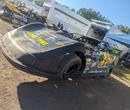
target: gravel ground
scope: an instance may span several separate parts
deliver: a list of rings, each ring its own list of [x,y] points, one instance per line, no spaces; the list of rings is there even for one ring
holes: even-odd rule
[[[39,77],[28,74],[19,70],[15,68],[11,65],[8,62],[4,57],[0,51],[0,110],[88,110],[121,110],[130,110],[130,88],[126,85],[121,83],[117,80],[112,77],[111,78],[107,80],[98,78],[98,79],[87,78],[71,80],[65,81],[66,80],[59,81],[61,80],[50,80],[46,78]],[[3,34],[13,29],[13,27],[9,24],[1,20],[0,21],[0,32]]]

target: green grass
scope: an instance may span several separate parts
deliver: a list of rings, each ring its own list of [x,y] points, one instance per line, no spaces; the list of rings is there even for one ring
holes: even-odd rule
[[[113,71],[114,74],[118,75],[123,79],[125,79],[130,81],[130,69],[128,69],[124,67],[118,67],[120,66],[116,67]]]

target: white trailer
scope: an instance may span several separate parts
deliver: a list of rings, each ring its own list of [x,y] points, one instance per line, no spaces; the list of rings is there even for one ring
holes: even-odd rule
[[[103,40],[106,34],[110,28],[110,23],[103,22],[95,20],[90,21],[82,17],[71,10],[67,7],[51,0],[51,1],[52,2],[48,1],[43,4],[43,9],[42,13],[44,13],[44,15],[47,19],[48,22],[51,22],[51,24],[56,24],[54,25],[58,26],[58,24],[62,24],[63,26],[63,30],[65,30],[69,32],[70,33],[75,33],[91,38],[99,41]]]

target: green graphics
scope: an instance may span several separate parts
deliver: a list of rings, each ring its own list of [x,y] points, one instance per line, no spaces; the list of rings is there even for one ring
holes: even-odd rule
[[[89,56],[90,57],[86,56],[86,67],[84,73],[108,73],[110,69],[112,69],[115,64],[115,63],[119,57],[118,58],[119,54],[119,51],[116,51],[115,49],[111,49],[108,51],[100,51],[102,50],[97,51],[93,51],[91,55]]]

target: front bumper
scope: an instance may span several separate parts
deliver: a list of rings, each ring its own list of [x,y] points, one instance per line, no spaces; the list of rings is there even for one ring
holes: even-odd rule
[[[21,70],[30,74],[31,74],[44,77],[58,77],[54,74],[48,73],[49,72],[44,72],[34,68],[33,67],[30,63],[30,66],[28,63],[27,65],[21,62],[18,58],[19,57],[14,54],[13,53],[10,48],[9,49],[7,45],[6,47],[6,44],[4,40],[5,39],[3,38],[7,36],[2,36],[0,38],[0,47],[3,54],[8,61],[15,67]],[[13,50],[18,51],[16,52],[20,53],[20,50],[14,46]]]

